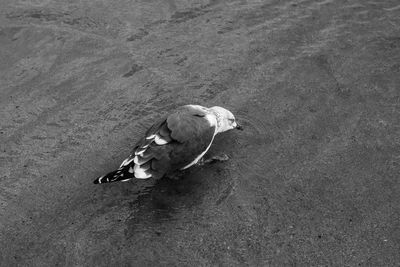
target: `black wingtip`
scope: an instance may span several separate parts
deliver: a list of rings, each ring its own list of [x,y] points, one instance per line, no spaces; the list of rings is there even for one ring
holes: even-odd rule
[[[101,183],[101,179],[105,176],[101,176],[99,177],[93,181],[93,184],[100,184]]]
[[[128,164],[127,166],[123,166],[123,167],[107,174],[99,177],[93,181],[93,184],[99,184],[116,182],[122,181],[121,182],[130,180],[130,179],[134,178],[134,175],[131,173],[129,173],[130,166]]]

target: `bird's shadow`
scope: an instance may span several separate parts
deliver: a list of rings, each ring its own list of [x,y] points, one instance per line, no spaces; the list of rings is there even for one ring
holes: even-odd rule
[[[220,205],[226,198],[232,188],[232,180],[228,170],[224,162],[212,164],[209,164],[188,169],[184,174],[182,178],[178,180],[174,180],[167,178],[163,178],[157,181],[143,193],[134,200],[130,202],[130,208],[131,214],[125,221],[126,226],[125,235],[131,237],[140,232],[150,232],[159,233],[170,226],[174,227],[179,224],[192,223],[197,218],[201,218],[206,211],[211,207]]]
[[[229,196],[232,188],[232,178],[229,172],[229,166],[233,163],[227,162],[218,162],[190,168],[179,174],[180,179],[172,179],[165,177],[155,181],[150,179],[146,180],[135,180],[125,183],[116,183],[106,187],[102,191],[104,209],[103,213],[118,207],[124,206],[128,213],[123,221],[125,225],[125,236],[129,238],[140,232],[157,232],[171,223],[188,220],[201,215],[203,209],[209,205],[219,205]],[[205,157],[210,157],[221,154],[222,151],[232,155],[232,149],[225,150],[228,145],[222,138],[210,151]]]
[[[187,171],[182,175],[180,175],[180,179],[172,179],[165,177],[157,181],[151,186],[146,188],[135,200],[130,202],[131,215],[126,221],[129,233],[132,234],[143,227],[148,230],[153,227],[157,229],[160,224],[171,221],[178,220],[181,215],[189,210],[195,210],[197,206],[201,204],[203,198],[207,193],[206,187],[208,183],[204,177],[198,172],[200,168],[193,168],[193,170]]]

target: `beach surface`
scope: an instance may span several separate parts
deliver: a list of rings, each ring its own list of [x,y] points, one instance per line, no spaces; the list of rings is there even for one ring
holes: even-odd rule
[[[96,0],[2,0],[0,4],[0,266],[394,266],[400,264],[400,4],[397,0],[326,0],[322,1],[300,0],[202,0]],[[104,185],[91,184],[96,177],[114,169],[128,156],[134,143],[157,118],[184,104],[219,105],[231,110],[246,130],[219,134],[208,155],[228,154],[229,161],[191,168],[181,180],[142,180]]]

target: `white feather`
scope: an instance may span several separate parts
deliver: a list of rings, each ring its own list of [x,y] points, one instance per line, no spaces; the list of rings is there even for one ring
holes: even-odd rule
[[[153,139],[157,136],[153,134],[147,137],[145,138],[148,140]]]
[[[140,169],[139,169],[137,170],[136,170],[134,174],[136,178],[141,179],[146,179],[151,177],[151,174],[147,174],[144,170]]]
[[[164,145],[168,143],[168,140],[166,140],[157,135],[156,135],[155,139],[155,143],[158,145]]]
[[[139,151],[137,151],[139,150],[135,151],[135,155],[143,156],[143,154],[146,150],[147,149],[143,149]]]
[[[133,168],[134,172],[135,172],[141,169],[140,166],[141,165],[135,164],[134,166],[134,170]]]
[[[129,157],[125,159],[120,166],[121,167],[128,165],[132,160],[135,160],[133,158]]]

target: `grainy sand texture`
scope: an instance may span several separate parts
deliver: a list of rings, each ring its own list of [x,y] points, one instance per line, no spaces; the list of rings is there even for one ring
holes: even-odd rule
[[[0,4],[0,266],[365,266],[395,266],[400,264],[400,5],[399,0],[206,0],[2,0]],[[232,131],[217,137],[209,155],[223,153],[230,155],[230,161],[190,169],[182,180],[137,181],[96,186],[91,183],[94,178],[118,167],[140,135],[161,115],[183,104],[220,105],[230,109],[245,128],[243,132]]]

